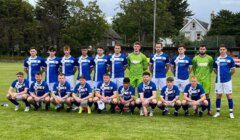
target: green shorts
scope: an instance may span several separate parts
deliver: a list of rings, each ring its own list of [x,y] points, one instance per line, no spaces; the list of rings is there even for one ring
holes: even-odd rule
[[[143,81],[142,77],[140,78],[130,78],[130,84],[135,88],[137,88],[139,84]]]
[[[202,85],[204,89],[206,94],[210,94],[211,88],[211,81],[207,80],[203,80],[205,81],[199,81],[199,85],[200,83]]]

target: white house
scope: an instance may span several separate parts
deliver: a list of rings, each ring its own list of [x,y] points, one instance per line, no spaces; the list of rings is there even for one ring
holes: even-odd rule
[[[180,33],[184,34],[186,38],[187,38],[192,41],[199,41],[203,38],[202,37],[206,35],[209,30],[210,27],[209,26],[210,24],[199,20],[195,18],[188,18],[190,19],[186,19],[184,26],[180,31]]]

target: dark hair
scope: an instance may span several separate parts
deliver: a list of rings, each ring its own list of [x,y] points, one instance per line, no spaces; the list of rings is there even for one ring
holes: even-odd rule
[[[166,81],[167,80],[169,82],[173,82],[174,80],[174,78],[172,77],[167,77]]]
[[[148,72],[147,71],[143,72],[142,76],[143,75],[144,76],[148,75],[148,76],[152,75]]]
[[[19,75],[23,76],[25,74],[22,72],[17,72],[16,76],[17,75]]]
[[[101,49],[104,50],[104,48],[100,46],[98,47],[97,48],[97,49]]]
[[[85,79],[86,81],[86,77],[83,75],[81,75],[78,80],[81,79]]]
[[[162,46],[164,45],[160,42],[156,42],[155,46],[155,48],[157,44],[160,44]]]
[[[51,46],[50,48],[49,46],[49,51],[51,52],[56,51],[56,48]]]
[[[33,50],[37,50],[36,47],[31,47],[30,50],[35,49]]]
[[[182,45],[178,45],[178,48],[184,47],[182,48],[186,49],[185,45],[181,44]]]
[[[114,45],[117,46],[121,46],[119,47],[123,46],[118,42]]]
[[[110,77],[110,74],[108,73],[107,73],[102,76],[106,76]]]
[[[127,77],[126,76],[123,80],[123,83],[130,83],[130,79]]]
[[[207,47],[206,44],[201,44],[199,48],[205,47],[206,48]]]
[[[63,50],[70,50],[71,49],[69,45],[64,45]]]
[[[65,76],[65,74],[61,73],[60,72],[58,76]]]
[[[88,47],[87,46],[84,46],[80,47],[80,49],[88,49]]]
[[[224,44],[220,44],[219,49],[222,48],[226,48],[227,50],[227,46]]]
[[[134,45],[138,45],[142,46],[140,42],[138,41],[137,40],[134,44]]]
[[[40,72],[38,72],[34,75],[41,75],[42,77],[42,73]]]

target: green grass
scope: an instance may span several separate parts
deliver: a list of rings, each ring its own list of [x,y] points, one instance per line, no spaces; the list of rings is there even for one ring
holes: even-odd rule
[[[181,109],[180,114],[177,118],[171,115],[166,116],[162,116],[160,112],[156,107],[154,117],[140,117],[137,113],[131,116],[127,113],[122,115],[105,112],[101,114],[93,113],[91,115],[85,114],[79,114],[75,112],[68,113],[64,112],[60,112],[58,113],[53,110],[47,112],[42,110],[37,112],[31,111],[27,113],[23,112],[24,107],[23,103],[21,109],[17,112],[14,111],[14,106],[5,99],[5,95],[11,83],[15,78],[16,72],[23,70],[22,64],[18,63],[0,63],[0,102],[7,102],[11,105],[8,107],[4,107],[0,106],[0,140],[11,139],[59,139],[128,139],[195,139],[240,139],[239,132],[240,128],[239,119],[239,93],[240,89],[239,82],[240,73],[239,69],[233,78],[233,95],[234,101],[235,119],[231,120],[228,116],[228,109],[226,97],[223,98],[222,103],[222,108],[221,117],[217,118],[213,118],[205,115],[201,118],[197,116],[184,117]],[[213,112],[215,110],[215,95],[213,92],[211,95]],[[212,82],[212,93],[214,87]]]

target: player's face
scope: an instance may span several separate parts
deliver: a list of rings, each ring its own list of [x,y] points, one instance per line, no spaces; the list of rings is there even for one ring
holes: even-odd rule
[[[29,52],[31,56],[36,56],[37,52],[35,49],[31,49]]]
[[[198,82],[197,78],[191,78],[191,85],[192,87],[196,87],[198,83]]]
[[[49,53],[51,57],[55,56],[56,52],[57,51],[50,51]]]
[[[185,48],[181,47],[179,48],[178,49],[178,53],[182,55],[183,54],[185,53]]]
[[[144,83],[148,83],[150,79],[150,76],[146,75],[144,75],[143,78]]]
[[[81,51],[82,55],[86,56],[88,52],[88,50],[86,49],[81,49]]]
[[[219,50],[221,55],[226,55],[227,51],[228,50],[224,47],[221,47]]]
[[[130,85],[130,83],[123,83],[123,86],[126,90]]]
[[[41,82],[42,80],[42,76],[40,75],[35,75],[35,78],[37,82]]]
[[[17,80],[20,82],[22,82],[24,77],[22,76],[24,75],[17,75]]]
[[[156,52],[161,52],[162,50],[162,45],[160,44],[156,44],[155,48]]]
[[[80,78],[79,81],[81,85],[85,85],[86,81],[86,79],[82,78]]]
[[[58,76],[58,79],[59,83],[64,84],[65,80],[65,76]]]
[[[108,83],[110,81],[110,77],[108,76],[104,76],[103,79],[105,83]]]
[[[65,49],[64,52],[65,55],[70,55],[70,51],[71,53],[70,49]]]
[[[173,81],[167,81],[167,87],[170,88],[173,86]]]
[[[97,54],[101,56],[102,56],[104,52],[103,49],[99,48],[97,50]]]
[[[139,52],[141,47],[142,46],[135,44],[137,45],[134,45],[133,49],[134,47],[134,52]]]
[[[206,54],[207,49],[205,48],[207,47],[200,47],[199,49],[199,53],[202,55]]]
[[[119,54],[121,51],[121,47],[119,46],[115,46],[114,48],[114,52],[117,54]]]

